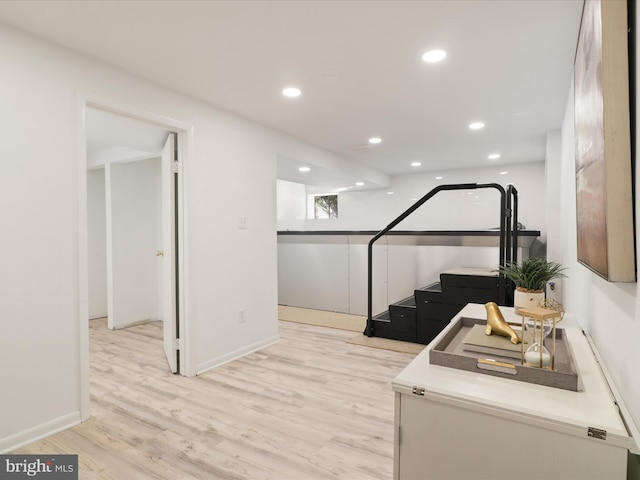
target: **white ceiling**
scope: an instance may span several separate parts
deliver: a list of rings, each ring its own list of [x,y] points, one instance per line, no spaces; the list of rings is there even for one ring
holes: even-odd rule
[[[489,165],[488,154],[499,151],[502,157],[493,163],[509,164],[544,160],[546,131],[560,127],[571,82],[572,66],[583,0],[333,1],[5,1],[0,2],[0,21],[93,57],[173,89],[324,148],[342,157],[392,175],[415,172],[409,162],[422,161],[422,171]],[[449,52],[445,61],[431,66],[421,61],[422,53],[435,47]],[[297,99],[286,99],[280,94],[283,86],[298,85],[304,93]],[[370,136],[382,137],[382,144],[363,152],[353,147],[366,144]],[[487,123],[483,131],[469,131],[468,123],[479,120]]]

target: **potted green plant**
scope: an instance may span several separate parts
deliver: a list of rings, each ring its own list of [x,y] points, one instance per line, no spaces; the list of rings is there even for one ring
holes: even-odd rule
[[[514,309],[516,314],[520,313],[518,308],[535,307],[545,298],[546,285],[550,280],[567,276],[563,273],[565,269],[560,263],[548,261],[545,257],[535,257],[522,261],[520,264],[513,262],[499,268],[500,273],[513,282],[516,288],[514,294]]]

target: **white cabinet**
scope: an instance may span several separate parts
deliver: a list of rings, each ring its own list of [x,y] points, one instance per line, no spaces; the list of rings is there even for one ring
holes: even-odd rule
[[[584,389],[576,392],[429,364],[429,351],[459,317],[486,319],[484,305],[468,304],[446,329],[392,381],[395,394],[395,435],[394,478],[403,480],[452,479],[569,479],[626,479],[627,456],[630,439],[599,367],[584,336],[568,313],[559,326],[565,329]],[[503,308],[503,314],[507,320],[517,320],[510,308]]]

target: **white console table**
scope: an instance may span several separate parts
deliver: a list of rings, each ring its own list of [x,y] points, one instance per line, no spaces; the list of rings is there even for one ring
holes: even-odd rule
[[[627,456],[630,440],[606,382],[586,339],[568,313],[559,326],[565,329],[584,390],[576,392],[430,364],[429,351],[451,327],[454,321],[395,378],[392,385],[395,392],[395,426],[394,480],[458,479],[563,479],[625,480],[626,476]],[[484,305],[468,304],[457,316],[462,317],[487,319]],[[519,321],[511,307],[503,307],[503,316],[509,321]]]

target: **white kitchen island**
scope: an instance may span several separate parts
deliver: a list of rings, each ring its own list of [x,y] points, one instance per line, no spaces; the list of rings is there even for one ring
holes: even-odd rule
[[[429,352],[461,317],[486,319],[485,305],[469,304],[456,316],[445,330],[418,355],[391,383],[395,392],[395,433],[394,478],[398,480],[457,479],[563,479],[625,480],[628,450],[631,441],[603,375],[586,339],[570,314],[566,314],[559,326],[565,330],[581,381],[582,391],[576,392],[437,365],[430,364]],[[520,321],[511,307],[500,307],[507,321]]]

